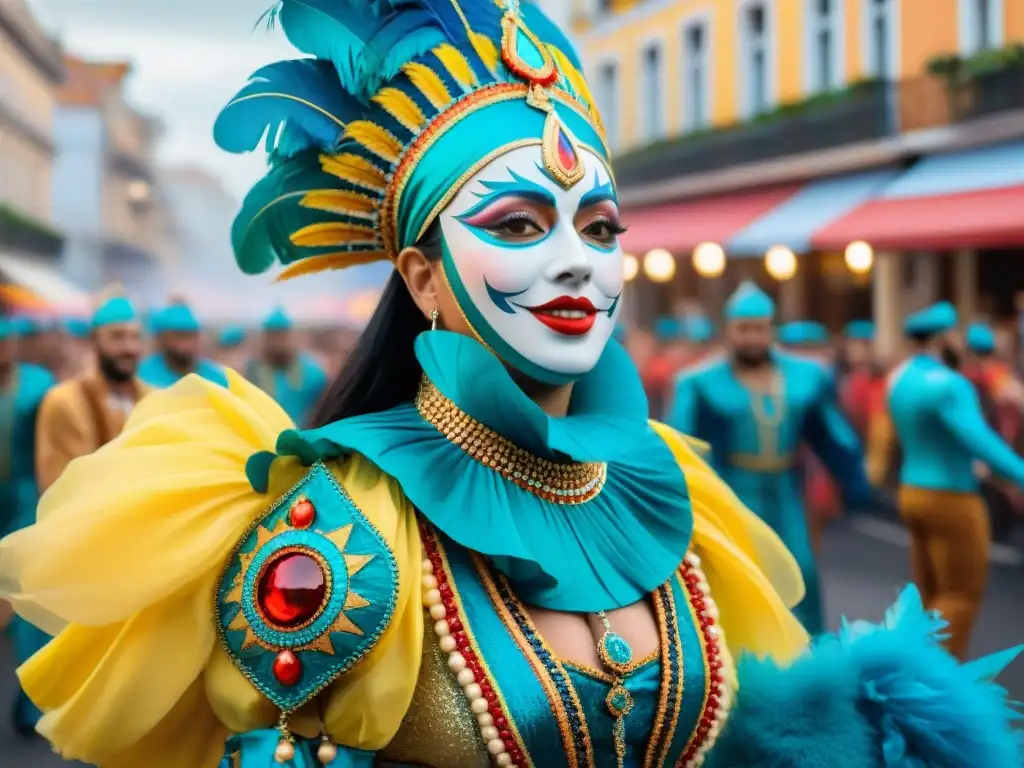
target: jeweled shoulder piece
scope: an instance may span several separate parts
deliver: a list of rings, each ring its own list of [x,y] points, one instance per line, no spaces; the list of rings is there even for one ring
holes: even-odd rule
[[[216,604],[221,642],[240,671],[285,714],[297,709],[358,662],[374,646],[392,619],[397,599],[399,573],[395,557],[384,538],[357,507],[325,466],[318,463],[252,527],[233,553],[219,583]]]

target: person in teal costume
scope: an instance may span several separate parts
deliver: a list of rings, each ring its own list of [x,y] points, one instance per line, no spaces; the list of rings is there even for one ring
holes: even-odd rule
[[[158,583],[187,594],[190,615],[217,632],[209,659],[157,692],[170,715],[132,731],[143,738],[159,733],[166,768],[458,767],[629,768],[652,765],[717,768],[961,768],[965,765],[1010,766],[1020,757],[1011,708],[990,679],[1016,656],[1010,651],[962,668],[936,644],[943,623],[923,611],[914,588],[906,589],[880,625],[853,623],[811,645],[786,606],[800,596],[797,566],[768,528],[740,504],[677,431],[650,421],[639,374],[614,336],[624,282],[617,193],[598,114],[587,96],[581,63],[562,32],[533,3],[460,3],[449,0],[283,0],[272,18],[307,58],[271,64],[258,72],[220,114],[213,136],[228,151],[269,150],[271,167],[247,197],[232,229],[237,262],[250,275],[283,265],[285,278],[390,258],[394,266],[374,314],[309,429],[256,435],[285,420],[269,399],[233,375],[227,391],[189,378],[147,400],[148,417],[92,461],[108,472],[122,452],[159,450],[169,466],[154,467],[153,492],[173,488],[158,512],[167,532],[186,519],[209,563],[187,563],[215,577]],[[126,728],[134,714],[97,698],[97,677],[88,676],[93,722]],[[113,757],[119,746],[52,728],[56,748]],[[182,456],[225,453],[260,445],[245,461],[185,472]],[[69,662],[55,645],[35,680],[47,683]],[[157,629],[169,597],[137,595]],[[295,606],[289,587],[308,595],[312,614],[274,618]],[[143,651],[162,647],[140,627],[125,627]],[[121,648],[113,645],[95,674],[109,680]],[[51,490],[75,511],[74,484]],[[279,555],[304,557],[289,575]],[[213,487],[235,498],[217,510]]]
[[[309,355],[297,348],[293,322],[283,309],[277,307],[265,320],[262,327],[263,332],[261,357],[250,361],[247,367],[247,378],[273,397],[299,427],[307,425],[328,384],[327,376],[319,364]]]
[[[677,429],[711,444],[711,463],[748,506],[772,526],[799,562],[806,586],[806,597],[794,610],[812,636],[824,631],[822,600],[804,505],[802,477],[795,459],[801,444],[807,443],[841,485],[849,509],[866,505],[870,497],[860,441],[837,407],[833,376],[822,365],[770,347],[774,302],[753,283],[743,283],[726,304],[725,315],[730,331],[731,355],[684,373],[676,382],[674,401],[667,422]],[[759,375],[766,388],[756,393],[743,380],[753,374]]]
[[[202,327],[190,308],[183,304],[174,304],[151,316],[151,326],[156,337],[159,350],[143,360],[139,367],[137,376],[149,386],[160,389],[168,387],[188,374],[193,373],[223,386],[228,382],[221,366],[200,356],[200,338]]]
[[[967,378],[956,370],[956,356],[947,337],[957,326],[957,311],[949,302],[940,302],[906,318],[903,330],[915,349],[911,357],[891,374],[888,381],[888,407],[902,451],[899,509],[912,537],[911,547],[914,576],[928,607],[943,612],[950,623],[949,649],[962,658],[966,655],[971,629],[982,600],[987,576],[990,523],[980,492],[979,463],[1019,488],[1024,488],[1024,461],[985,420],[976,389]],[[986,334],[974,330],[974,342],[983,341]]]
[[[17,362],[14,322],[0,318],[0,410],[0,532],[1,537],[32,524],[35,520],[38,491],[35,469],[35,441],[36,419],[40,405],[45,395],[57,382],[48,370],[30,363]],[[14,647],[16,660],[20,665],[48,641],[48,635],[16,615],[8,628]],[[32,734],[41,713],[19,688],[13,707],[12,715],[15,732],[22,735]]]

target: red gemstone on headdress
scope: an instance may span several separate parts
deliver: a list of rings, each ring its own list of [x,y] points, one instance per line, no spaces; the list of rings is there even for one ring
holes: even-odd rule
[[[289,519],[292,526],[296,528],[308,528],[313,522],[315,518],[315,507],[307,498],[301,498],[292,504],[289,514]]]
[[[569,172],[574,171],[578,164],[578,159],[575,149],[565,131],[559,128],[557,149],[559,162],[563,169]]]
[[[296,627],[312,619],[323,605],[327,590],[327,579],[319,560],[300,552],[288,552],[274,560],[267,566],[258,583],[257,600],[266,618],[276,626],[284,628]]]
[[[272,670],[275,677],[282,685],[288,686],[292,686],[298,683],[302,676],[302,663],[292,651],[288,650],[284,650],[279,653],[273,664]]]

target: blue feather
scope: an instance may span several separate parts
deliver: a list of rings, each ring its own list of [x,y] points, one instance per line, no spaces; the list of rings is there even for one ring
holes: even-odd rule
[[[301,137],[307,146],[331,149],[337,144],[347,122],[358,117],[363,107],[341,89],[330,63],[305,59],[278,62],[264,67],[253,74],[249,82],[222,110],[214,124],[214,140],[223,150],[238,153],[253,151],[267,133],[268,150],[275,148],[282,126],[288,124],[293,141]]]
[[[283,0],[278,16],[287,37],[296,48],[319,59],[332,62],[342,85],[349,92],[366,101],[405,63],[425,53],[446,39],[443,31],[437,27],[431,14],[411,7],[398,14],[389,2],[368,3],[364,0]]]
[[[747,658],[740,660],[738,703],[721,738],[708,757],[707,768],[807,766],[825,768],[1020,768],[1022,736],[1014,727],[1020,719],[1015,705],[1007,702],[1005,691],[990,680],[1017,656],[1019,648],[962,666],[938,644],[945,621],[924,609],[916,588],[905,589],[880,625],[846,621],[837,636],[820,638],[809,653],[784,670],[770,661]]]

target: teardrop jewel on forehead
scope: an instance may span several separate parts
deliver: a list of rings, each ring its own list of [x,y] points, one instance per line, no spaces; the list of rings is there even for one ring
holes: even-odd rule
[[[542,145],[542,158],[545,169],[567,190],[583,179],[585,172],[577,142],[568,128],[561,120],[552,108],[545,121]]]

